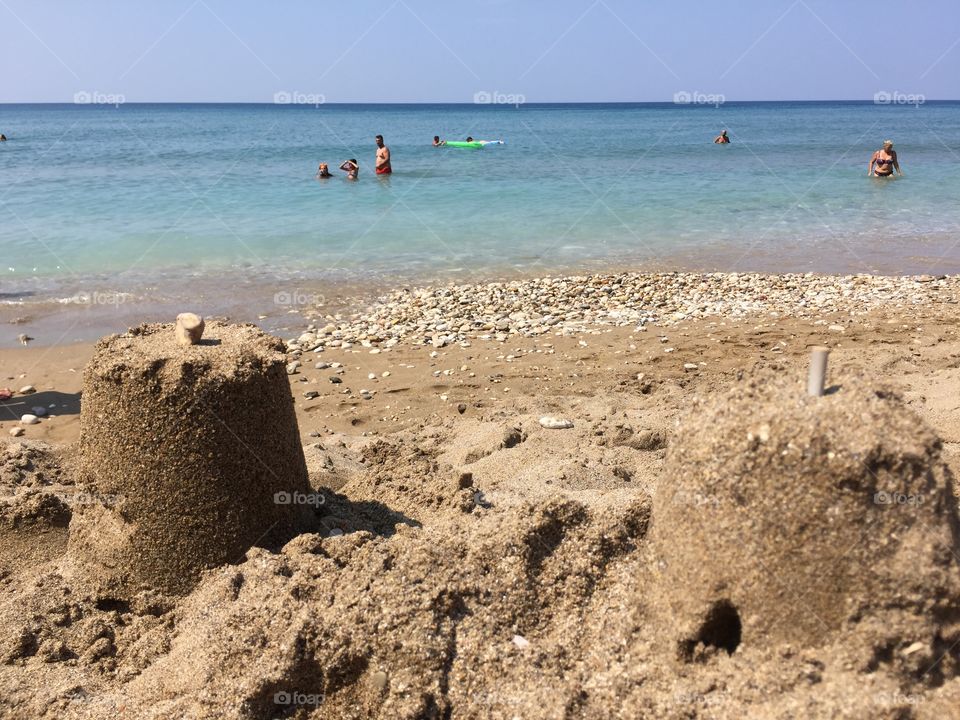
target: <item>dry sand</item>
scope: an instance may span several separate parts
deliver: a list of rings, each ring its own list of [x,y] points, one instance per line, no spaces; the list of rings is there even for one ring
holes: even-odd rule
[[[76,483],[81,375],[93,346],[2,351],[0,386],[34,385],[38,392],[0,403],[11,418],[35,404],[58,406],[20,438],[8,438],[13,419],[2,422],[0,538],[0,718],[941,718],[960,717],[960,601],[955,486],[960,435],[960,341],[956,304],[795,317],[702,318],[660,327],[604,327],[563,336],[516,337],[443,347],[398,345],[373,356],[361,346],[309,356],[289,379],[311,484],[326,497],[312,529],[280,547],[252,548],[240,562],[208,570],[189,594],[175,597],[148,590],[126,598],[84,593],[71,585],[67,540],[70,511],[91,501]],[[830,379],[842,387],[815,410],[799,399],[810,346],[831,346]],[[548,431],[537,422],[544,415],[571,419],[573,429]],[[844,459],[836,473],[822,464],[830,452]],[[319,360],[343,366],[314,369]]]

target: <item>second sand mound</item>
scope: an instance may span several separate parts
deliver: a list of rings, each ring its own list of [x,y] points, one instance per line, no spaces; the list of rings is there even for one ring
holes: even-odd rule
[[[941,637],[943,619],[958,616],[958,527],[951,473],[940,457],[940,440],[894,395],[851,380],[823,398],[807,397],[799,384],[768,378],[755,380],[693,409],[681,424],[656,495],[652,544],[680,656],[688,658],[701,651],[735,650],[740,643],[772,646],[782,642],[808,647],[825,644],[835,633],[884,618],[892,635],[910,625],[905,637],[923,644],[926,655],[946,652],[949,644]]]

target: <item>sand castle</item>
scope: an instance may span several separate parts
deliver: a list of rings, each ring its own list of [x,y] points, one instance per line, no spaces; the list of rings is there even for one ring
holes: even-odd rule
[[[81,423],[79,481],[96,501],[79,506],[70,527],[69,551],[85,576],[101,592],[121,596],[148,587],[172,594],[188,591],[204,568],[238,562],[252,545],[283,541],[307,520],[320,499],[310,489],[286,372],[282,343],[251,325],[242,326],[213,323],[202,342],[203,323],[198,318],[181,316],[174,325],[147,325],[100,340],[85,372]]]
[[[671,622],[668,627],[680,657],[688,660],[709,649],[733,652],[741,642],[808,647],[822,644],[837,631],[890,615],[902,627],[906,616],[914,618],[911,639],[932,648],[937,634],[935,604],[948,605],[957,595],[957,513],[950,472],[940,456],[940,440],[895,396],[852,381],[823,397],[808,397],[802,384],[769,377],[757,379],[694,408],[677,432],[655,500],[652,542]]]

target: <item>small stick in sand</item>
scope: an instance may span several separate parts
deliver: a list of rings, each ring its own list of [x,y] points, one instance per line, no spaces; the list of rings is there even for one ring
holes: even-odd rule
[[[808,396],[823,397],[826,377],[827,363],[829,352],[828,348],[820,346],[812,348],[811,360],[808,379]]]
[[[176,338],[178,343],[185,346],[197,344],[201,339],[205,326],[203,319],[198,315],[191,313],[182,313],[177,316],[175,332]]]

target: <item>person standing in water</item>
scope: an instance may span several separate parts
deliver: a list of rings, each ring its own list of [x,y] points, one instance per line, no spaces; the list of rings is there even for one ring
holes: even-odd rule
[[[730,144],[730,139],[728,135],[728,130],[724,129],[719,136],[716,137],[714,141],[715,144]]]
[[[867,176],[880,177],[892,177],[895,169],[900,176],[904,176],[899,165],[897,153],[893,148],[893,142],[890,140],[885,140],[881,149],[875,152],[871,158]]]
[[[0,142],[4,142],[7,141],[7,137],[4,134],[0,133]]]
[[[356,159],[351,159],[343,162],[338,168],[346,172],[347,172],[347,180],[358,180],[359,165]]]
[[[375,139],[378,148],[376,158],[375,171],[377,175],[386,175],[392,173],[390,149],[384,144],[383,135],[377,135]]]
[[[317,178],[328,178],[333,177],[329,171],[328,163],[322,162],[319,164],[318,171],[316,175]]]

